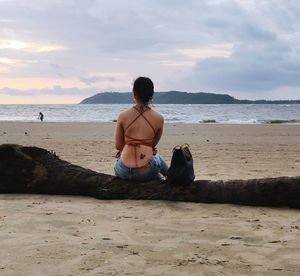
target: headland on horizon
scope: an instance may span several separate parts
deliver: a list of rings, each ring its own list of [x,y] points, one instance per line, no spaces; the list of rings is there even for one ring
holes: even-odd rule
[[[237,99],[227,94],[221,94],[202,92],[193,92],[171,91],[165,92],[156,92],[154,96],[155,102],[157,104],[300,104],[300,100],[267,100],[263,99],[259,100],[250,100],[242,99],[244,100]],[[132,102],[132,92],[102,92],[96,94],[81,101],[80,104],[126,104]]]

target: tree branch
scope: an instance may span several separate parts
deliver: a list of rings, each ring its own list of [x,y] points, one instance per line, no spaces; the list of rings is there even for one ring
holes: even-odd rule
[[[168,183],[163,183],[155,181],[143,182],[133,182],[122,180],[113,176],[92,171],[59,159],[56,155],[46,150],[35,147],[25,147],[18,145],[13,145],[5,144],[0,146],[0,193],[28,193],[74,195],[82,195],[91,196],[100,199],[119,199],[164,200],[194,202],[217,203],[228,203],[259,206],[287,206],[296,208],[300,208],[300,177],[288,177],[268,178],[244,180],[213,181],[207,180],[197,180],[187,186],[174,186]]]

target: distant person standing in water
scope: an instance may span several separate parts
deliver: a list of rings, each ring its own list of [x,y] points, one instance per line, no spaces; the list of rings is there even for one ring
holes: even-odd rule
[[[131,180],[144,180],[157,179],[164,180],[168,169],[168,165],[156,151],[156,147],[162,135],[163,129],[164,119],[161,114],[150,107],[151,102],[154,92],[154,86],[152,80],[146,77],[138,77],[133,84],[133,98],[134,102],[133,107],[121,113],[117,121],[115,133],[115,145],[118,152],[116,157],[118,158],[114,168],[115,174],[121,178]]]
[[[39,120],[42,122],[43,122],[44,116],[42,112],[39,112],[38,119]]]

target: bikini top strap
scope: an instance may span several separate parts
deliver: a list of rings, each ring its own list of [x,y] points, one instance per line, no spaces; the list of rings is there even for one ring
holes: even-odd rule
[[[156,134],[155,130],[151,123],[150,122],[143,114],[144,113],[148,110],[150,110],[150,108],[148,107],[142,111],[138,109],[138,108],[134,106],[133,108],[139,113],[137,117],[124,129],[124,133],[126,133],[126,131],[138,118],[142,116],[147,122],[152,129],[154,133],[154,135]]]
[[[133,120],[132,121],[124,130],[124,133],[126,133],[127,129],[142,115],[140,114]]]
[[[147,121],[148,125],[152,128],[154,135],[156,135],[156,132],[150,121],[142,114],[140,115]]]

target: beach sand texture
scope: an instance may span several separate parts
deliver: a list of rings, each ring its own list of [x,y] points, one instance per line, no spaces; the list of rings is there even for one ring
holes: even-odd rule
[[[0,195],[0,275],[213,275],[300,275],[300,211],[282,208],[269,208],[213,204],[201,204],[155,201],[102,201],[85,197],[49,196],[43,195]],[[296,176],[300,174],[300,125],[225,125],[167,124],[163,138],[159,146],[159,152],[170,162],[172,146],[188,142],[191,147],[197,179],[242,179],[263,177]],[[0,143],[15,143],[25,145],[42,147],[54,151],[63,159],[90,169],[112,174],[114,147],[113,141],[114,123],[34,123],[0,122]]]

